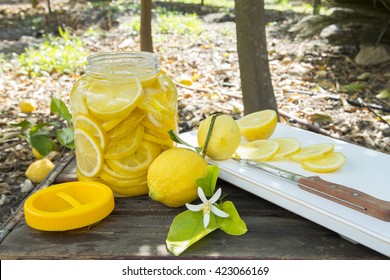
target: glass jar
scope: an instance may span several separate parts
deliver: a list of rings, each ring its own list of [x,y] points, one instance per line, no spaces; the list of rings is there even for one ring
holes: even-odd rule
[[[77,175],[79,180],[94,180],[99,181],[111,187],[115,194],[119,196],[136,196],[148,194],[147,179],[147,173],[149,165],[160,153],[174,145],[168,134],[169,129],[177,133],[177,91],[175,85],[164,73],[160,71],[156,54],[145,52],[105,52],[94,54],[88,57],[85,74],[75,83],[71,91],[70,99],[74,130],[75,149],[77,165]]]

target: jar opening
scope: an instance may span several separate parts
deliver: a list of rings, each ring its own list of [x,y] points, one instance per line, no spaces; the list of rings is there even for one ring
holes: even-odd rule
[[[110,76],[114,75],[122,77],[128,77],[136,78],[153,75],[160,71],[157,57],[154,53],[146,52],[102,52],[88,56],[87,60],[86,73],[89,74],[101,76]]]

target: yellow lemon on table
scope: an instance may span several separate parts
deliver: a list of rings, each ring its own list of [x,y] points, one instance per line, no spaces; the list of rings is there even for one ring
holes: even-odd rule
[[[149,189],[149,195],[153,200],[158,201],[170,207],[179,207],[193,201],[198,198],[196,180],[205,177],[207,174],[207,161],[194,151],[184,148],[171,148],[158,156],[149,167],[147,178],[147,182]]]
[[[239,127],[236,122],[231,116],[227,115],[220,115],[215,118],[214,126],[212,130],[210,139],[207,146],[206,155],[215,160],[224,160],[230,158],[234,153],[240,144],[241,140],[241,135]],[[199,146],[204,148],[208,133],[210,128],[211,122],[213,116],[209,116],[204,120],[201,123],[198,130],[197,137]]]
[[[343,166],[346,161],[346,159],[345,155],[339,152],[333,152],[321,158],[317,159],[308,160],[302,161],[302,165],[304,169],[314,172],[323,173],[332,172],[337,170]]]
[[[269,110],[264,110],[252,113],[244,116],[236,121],[239,127],[242,135],[244,137],[249,141],[264,139],[268,139],[273,133],[277,125],[277,115],[275,111],[268,109]]]
[[[318,159],[323,157],[333,152],[334,148],[334,145],[330,143],[318,143],[320,144],[315,144],[308,146],[305,147],[298,152],[289,157],[291,158],[290,159],[297,162],[301,162],[307,160]]]
[[[258,140],[250,142],[240,145],[236,152],[236,155],[238,158],[249,159],[257,161],[266,161],[270,159],[278,152],[280,144],[278,142],[270,140]]]
[[[34,183],[41,183],[49,173],[55,166],[53,162],[46,158],[45,158],[34,161],[32,164],[30,164],[25,173],[25,174],[30,181]]]

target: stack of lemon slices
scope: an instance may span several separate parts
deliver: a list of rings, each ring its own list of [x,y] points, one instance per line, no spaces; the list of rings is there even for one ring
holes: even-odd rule
[[[156,79],[145,88],[138,80],[131,84],[127,83],[107,84],[103,82],[81,85],[87,94],[72,94],[71,99],[73,115],[74,135],[77,164],[77,171],[79,180],[92,180],[101,181],[109,186],[118,194],[128,196],[134,196],[147,194],[148,190],[146,177],[148,168],[154,159],[163,151],[173,146],[173,142],[169,138],[167,131],[175,128],[175,88],[167,86],[165,79]]]
[[[311,145],[301,148],[300,142],[294,138],[280,138],[268,139],[273,133],[276,127],[277,121],[277,117],[276,112],[269,110],[263,110],[245,116],[241,119],[237,121],[240,127],[242,135],[249,141],[240,145],[234,156],[238,158],[244,158],[259,161],[268,161],[291,160],[300,163],[304,169],[314,172],[324,173],[336,171],[344,165],[346,158],[341,152],[334,152],[334,145],[330,143],[320,143]]]

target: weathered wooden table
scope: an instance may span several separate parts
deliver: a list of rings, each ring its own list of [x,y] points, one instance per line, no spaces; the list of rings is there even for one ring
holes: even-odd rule
[[[215,231],[196,243],[177,258],[166,250],[165,242],[168,230],[173,219],[178,213],[182,212],[185,208],[173,209],[153,201],[146,196],[131,198],[116,198],[114,211],[106,218],[99,223],[91,227],[63,232],[43,232],[31,228],[25,223],[22,206],[3,226],[0,247],[0,259],[164,259],[182,258],[187,259],[365,259],[388,259],[387,257],[359,244],[354,244],[344,239],[337,234],[327,229],[260,198],[238,188],[220,179],[217,185],[228,195],[228,199],[233,201],[242,218],[247,223],[248,231],[244,236],[230,236],[219,230]],[[52,184],[75,179],[74,171],[75,160],[63,159],[40,186],[36,190],[46,187]]]

